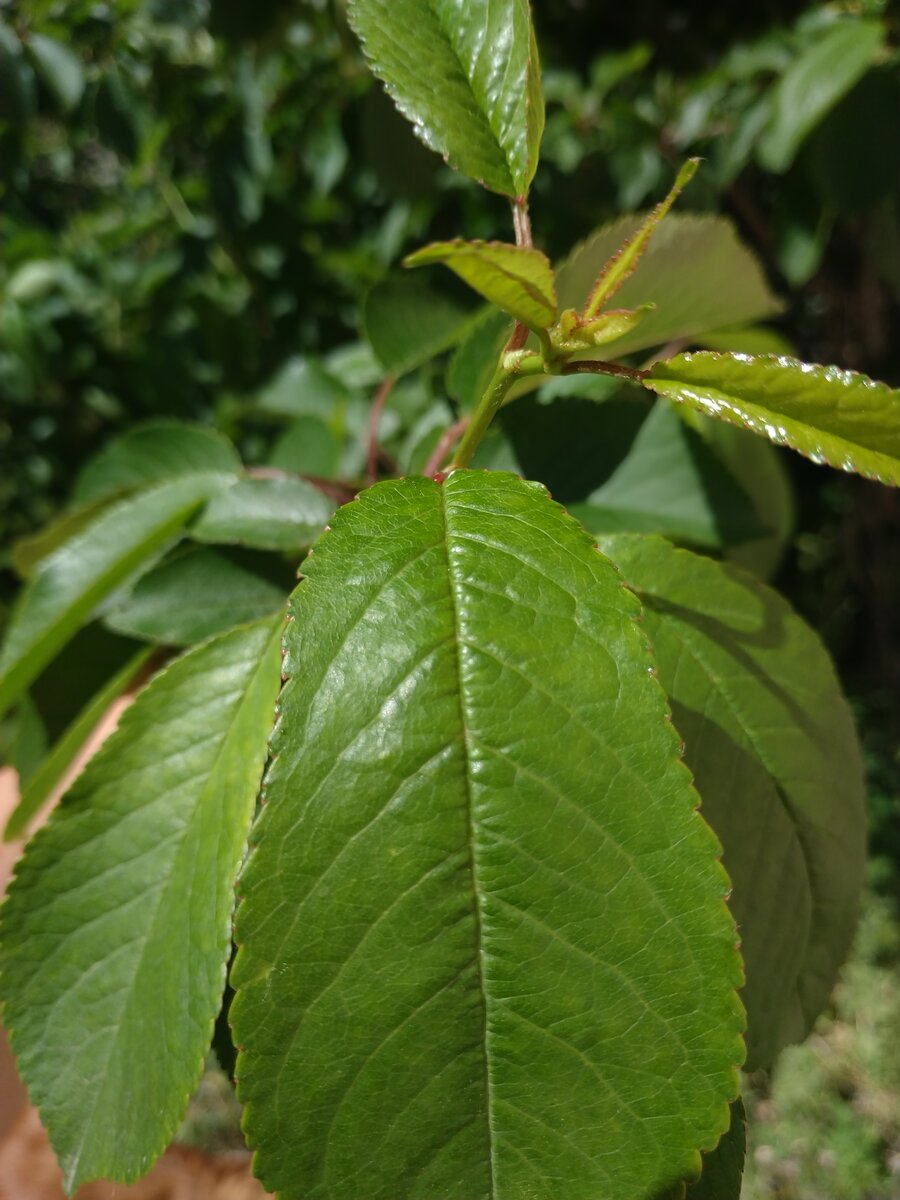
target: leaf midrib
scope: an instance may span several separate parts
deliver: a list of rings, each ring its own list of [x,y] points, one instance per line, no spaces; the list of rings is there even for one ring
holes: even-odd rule
[[[466,810],[470,875],[472,884],[475,937],[475,958],[484,1018],[482,1041],[484,1064],[486,1126],[489,1197],[496,1197],[496,1175],[494,1159],[493,1096],[491,1073],[489,1002],[485,979],[485,956],[477,846],[477,825],[475,816],[471,766],[472,757],[466,698],[466,681],[461,648],[465,643],[458,582],[450,549],[451,536],[446,487],[439,486],[440,506],[444,532],[441,544],[445,556],[448,584],[448,594],[454,634],[452,641],[456,675],[464,777],[466,793]]]

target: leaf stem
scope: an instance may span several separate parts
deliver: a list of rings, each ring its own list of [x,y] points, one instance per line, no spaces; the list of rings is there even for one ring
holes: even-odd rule
[[[395,376],[389,374],[382,382],[377,391],[373,403],[368,427],[367,448],[367,473],[369,481],[373,483],[377,480],[379,457],[378,432],[381,416],[396,382]]]
[[[443,432],[433,452],[427,461],[422,472],[426,477],[432,477],[438,472],[446,456],[450,449],[465,431],[469,423],[469,416],[461,418]]]
[[[642,383],[649,373],[649,370],[641,370],[602,360],[585,360],[565,363],[560,369],[560,373],[564,375],[570,375],[582,373],[601,373],[628,379],[637,383]]]
[[[541,355],[518,352],[511,355],[504,351],[489,385],[474,411],[451,464],[447,468],[447,472],[468,466],[490,423],[502,405],[511,386],[519,377],[546,373],[546,365]]]
[[[512,212],[516,243],[519,248],[533,248],[533,238],[526,196],[519,196],[512,203]],[[529,329],[521,322],[517,321],[512,334],[506,346],[506,351],[513,351],[523,349],[528,339]]]

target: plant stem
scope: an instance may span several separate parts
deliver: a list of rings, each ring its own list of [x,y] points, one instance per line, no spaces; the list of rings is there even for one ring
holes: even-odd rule
[[[561,374],[568,375],[583,373],[601,373],[628,379],[634,382],[641,383],[650,371],[626,367],[622,365],[601,360],[589,360],[565,363],[561,368]]]
[[[516,245],[521,248],[531,248],[533,244],[532,232],[526,197],[517,197],[512,204],[512,211]],[[524,348],[528,338],[529,330],[522,322],[516,322],[513,332],[506,346],[506,351],[512,351]]]
[[[426,463],[422,472],[426,477],[430,477],[437,473],[450,449],[466,429],[469,423],[469,417],[462,417],[447,429],[443,433],[432,454]]]
[[[377,479],[379,458],[378,431],[381,416],[395,383],[395,376],[389,375],[383,381],[379,387],[374,399],[369,422],[367,444],[367,472],[369,481],[374,483]]]
[[[468,466],[491,421],[501,406],[506,395],[516,376],[504,367],[501,360],[482,398],[477,406],[448,470],[464,467]]]

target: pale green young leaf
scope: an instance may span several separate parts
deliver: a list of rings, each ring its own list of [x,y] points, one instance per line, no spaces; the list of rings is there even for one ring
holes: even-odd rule
[[[619,535],[599,540],[643,602],[645,624],[679,732],[685,740],[685,757],[702,798],[702,810],[725,846],[724,862],[734,885],[730,905],[738,922],[747,979],[743,996],[748,1012],[748,1067],[768,1067],[781,1047],[805,1037],[827,1000],[850,945],[862,887],[866,838],[861,759],[852,720],[826,651],[817,636],[774,591],[742,571],[674,547],[659,538]]]
[[[179,537],[188,519],[210,496],[230,482],[229,475],[206,473],[178,477],[110,506],[72,538],[41,562],[34,576],[17,599],[0,653],[0,714],[6,710],[70,638],[85,624],[102,600],[127,581],[137,568]]]
[[[513,198],[526,195],[537,166],[544,116],[538,53],[527,0],[466,0],[465,5],[451,0],[349,0],[348,15],[370,65],[422,141],[444,157],[453,166],[490,189]]]
[[[768,438],[777,445],[787,445],[818,463],[823,463],[895,486],[900,485],[900,391],[854,372],[804,363],[789,357],[696,352],[655,363],[644,381],[646,387],[675,401]]]
[[[881,22],[849,17],[837,22],[798,56],[777,83],[772,100],[772,117],[758,144],[758,160],[767,170],[781,172],[788,170],[804,140],[832,107],[851,89],[870,67],[885,41],[885,27]]]
[[[280,716],[254,849],[242,878],[231,1020],[241,1052],[237,1068],[246,1128],[262,1183],[288,1200],[425,1200],[432,1197],[603,1196],[637,1200],[700,1169],[697,1150],[712,1147],[725,1127],[736,1088],[743,1019],[733,989],[741,974],[715,839],[694,810],[695,798],[638,623],[639,605],[589,539],[540,486],[497,472],[456,471],[441,486],[420,477],[380,484],[340,511],[310,557],[291,605]]]
[[[5,841],[15,840],[23,836],[28,826],[70,767],[92,732],[113,703],[134,680],[153,652],[153,647],[146,647],[137,651],[96,693],[65,730],[27,781],[20,776],[20,801],[10,816],[3,835]]]
[[[455,345],[465,337],[479,317],[417,278],[388,279],[374,286],[365,297],[362,314],[363,330],[386,373],[398,376],[414,369]]]
[[[190,536],[197,541],[220,544],[240,544],[259,549],[295,551],[307,546],[320,534],[334,510],[335,504],[310,483],[298,478],[244,478],[213,496],[191,528]]]
[[[176,555],[145,573],[105,614],[104,621],[108,628],[125,635],[167,645],[189,645],[229,630],[236,625],[259,619],[284,607],[287,591],[251,570],[208,548],[194,547]]]
[[[778,312],[782,306],[767,285],[761,268],[751,251],[740,242],[730,222],[719,216],[672,213],[657,229],[633,275],[624,281],[616,298],[616,307],[637,308],[648,301],[655,304],[638,326],[604,347],[604,358],[615,358],[727,325],[754,322]],[[556,274],[560,308],[580,307],[606,261],[641,228],[641,216],[627,216],[604,227],[575,249]]]
[[[700,159],[690,159],[681,169],[669,193],[644,219],[634,235],[627,240],[604,265],[587,298],[583,311],[584,319],[589,320],[599,315],[637,266],[657,228],[669,212],[678,197],[693,177],[699,165]]]
[[[554,321],[558,310],[552,266],[546,256],[538,250],[494,242],[457,240],[431,244],[404,259],[405,266],[413,267],[441,263],[447,266],[482,296],[536,332],[545,331]]]
[[[148,486],[177,476],[207,472],[231,473],[240,470],[241,462],[236,450],[221,434],[202,426],[186,422],[163,419],[136,426],[106,445],[80,472],[73,491],[73,504],[86,505],[116,494]]]
[[[0,963],[5,1020],[21,1073],[47,1127],[69,1190],[99,1176],[127,1182],[145,1173],[173,1135],[201,1073],[223,989],[230,944],[234,881],[254,808],[279,682],[281,618],[238,630],[185,655],[154,679],[27,849],[0,914]]]

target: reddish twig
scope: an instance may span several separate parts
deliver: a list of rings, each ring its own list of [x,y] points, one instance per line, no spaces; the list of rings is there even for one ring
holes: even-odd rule
[[[463,417],[445,430],[423,469],[423,474],[427,477],[432,477],[438,472],[451,447],[457,442],[469,424],[469,417]]]
[[[568,375],[583,373],[599,373],[611,375],[627,379],[633,382],[642,383],[650,371],[626,367],[622,365],[600,360],[567,362],[561,369],[561,374]]]
[[[383,381],[376,392],[373,403],[368,427],[367,448],[367,474],[371,483],[377,479],[379,459],[378,430],[381,416],[396,381],[394,376],[389,375]]]
[[[276,467],[254,466],[245,468],[246,475],[251,478],[264,479],[294,479],[299,478],[309,483],[324,494],[335,500],[339,504],[343,504],[354,498],[360,487],[347,481],[326,479],[316,475],[292,473]]]

